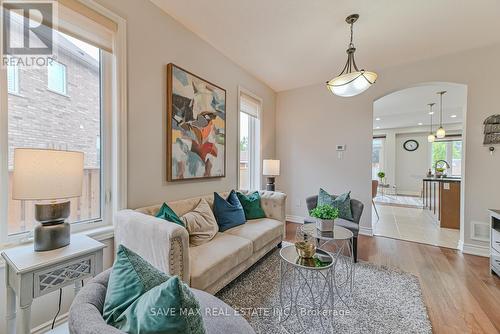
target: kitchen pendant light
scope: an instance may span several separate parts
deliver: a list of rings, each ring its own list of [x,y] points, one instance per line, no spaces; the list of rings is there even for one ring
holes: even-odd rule
[[[430,108],[429,114],[430,116],[430,132],[428,136],[428,141],[429,143],[433,143],[434,142],[436,138],[434,134],[433,133],[432,129],[433,125],[433,113],[432,109],[435,104],[436,103],[430,103],[428,104]]]
[[[356,49],[353,43],[353,25],[360,16],[357,14],[352,14],[346,18],[346,22],[350,25],[350,41],[348,49],[346,50],[348,57],[346,64],[340,74],[326,83],[329,90],[334,94],[343,97],[350,97],[358,95],[368,89],[377,79],[377,74],[363,69],[359,70],[355,62],[354,55]]]
[[[443,111],[442,106],[442,101],[443,95],[447,92],[445,91],[441,91],[436,93],[440,95],[440,125],[437,131],[436,132],[436,137],[439,139],[441,139],[445,137],[446,136],[446,132],[442,124]]]

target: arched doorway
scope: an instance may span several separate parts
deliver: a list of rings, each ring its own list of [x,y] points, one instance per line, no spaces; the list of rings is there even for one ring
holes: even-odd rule
[[[465,166],[465,123],[467,107],[467,85],[447,82],[429,82],[414,85],[393,91],[373,101],[372,178],[373,185],[372,228],[375,235],[451,248],[458,248],[459,240],[463,240],[461,236],[461,229],[463,213],[463,186],[462,177]],[[430,142],[428,136],[441,126],[446,130],[446,136]],[[439,92],[443,92],[442,115]]]

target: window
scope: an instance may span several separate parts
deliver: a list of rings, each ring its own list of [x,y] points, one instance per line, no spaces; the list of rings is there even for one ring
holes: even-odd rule
[[[378,179],[377,173],[381,171],[384,171],[384,150],[385,138],[373,138],[372,149],[372,179],[377,180],[375,179]]]
[[[240,91],[240,104],[239,145],[239,154],[240,158],[239,169],[239,189],[256,190],[261,188],[261,179],[260,172],[261,168],[260,145],[260,126],[261,100],[247,93]]]
[[[99,49],[84,42],[57,32],[58,59],[63,59],[70,67],[73,77],[67,79],[75,81],[75,93],[71,98],[48,96],[43,91],[43,81],[38,79],[47,71],[49,88],[62,94],[66,93],[66,66],[60,63],[54,62],[45,69],[25,69],[23,79],[26,84],[23,92],[24,96],[8,96],[8,160],[9,178],[12,178],[14,149],[22,147],[64,149],[84,152],[84,176],[82,197],[71,199],[71,213],[70,222],[93,221],[101,219],[102,194],[101,189],[101,129],[102,125],[100,92],[101,88],[100,70],[101,66]],[[34,222],[34,201],[20,201],[11,199],[12,183],[9,181],[8,217],[8,235],[32,230]]]
[[[19,67],[15,65],[14,65],[7,67],[8,90],[8,93],[15,94],[19,94]]]
[[[47,67],[47,78],[48,86],[49,90],[65,95],[67,94],[67,85],[66,66],[56,61],[52,61]]]
[[[447,161],[450,165],[450,169],[448,170],[448,174],[452,176],[461,176],[462,146],[462,139],[458,140],[452,140],[436,141],[432,144],[432,148],[431,169],[434,170],[435,165],[436,161],[441,160]]]
[[[0,86],[0,243],[7,243],[26,238],[33,229],[35,223],[34,212],[35,201],[12,200],[12,179],[14,150],[19,147],[60,149],[84,152],[84,174],[82,196],[71,199],[71,215],[68,220],[72,225],[72,232],[111,224],[114,212],[126,206],[126,124],[126,104],[125,100],[126,84],[126,49],[125,20],[98,5],[90,3],[85,7],[79,2],[58,3],[58,31],[53,30],[53,49],[56,61],[44,67],[19,66],[22,74],[22,96],[6,93],[17,86],[12,79],[15,75],[12,69],[0,70],[2,82],[9,82],[8,88]],[[66,95],[46,94],[47,89]],[[17,21],[22,22],[24,18],[18,17]],[[67,96],[69,86],[71,95]]]

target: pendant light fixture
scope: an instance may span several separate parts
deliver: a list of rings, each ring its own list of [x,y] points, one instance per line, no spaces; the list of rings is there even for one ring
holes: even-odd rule
[[[442,102],[443,95],[447,92],[445,91],[441,91],[436,93],[440,95],[440,125],[437,131],[436,132],[436,137],[440,139],[444,138],[446,136],[446,132],[442,124],[443,113]]]
[[[428,104],[430,108],[429,114],[430,116],[430,131],[428,137],[428,141],[429,143],[433,143],[434,142],[436,138],[434,134],[433,133],[433,129],[432,131],[433,125],[433,113],[432,109],[435,104],[436,103],[430,103]]]
[[[353,43],[353,25],[360,16],[357,14],[352,14],[346,18],[346,22],[350,25],[350,42],[347,50],[348,58],[344,67],[340,74],[326,83],[329,90],[334,94],[343,97],[351,97],[360,94],[369,88],[377,80],[377,74],[363,69],[359,70],[355,62],[354,55],[356,49]]]

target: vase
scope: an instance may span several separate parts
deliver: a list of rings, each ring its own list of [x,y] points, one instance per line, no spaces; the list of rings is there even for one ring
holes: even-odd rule
[[[301,229],[297,229],[295,246],[297,254],[302,258],[312,258],[316,252],[316,239],[301,231]]]
[[[316,228],[322,232],[331,231],[329,232],[333,231],[334,225],[334,220],[316,219]]]

